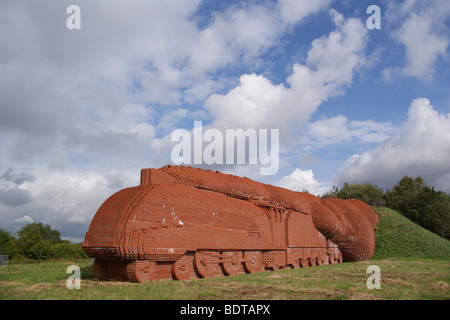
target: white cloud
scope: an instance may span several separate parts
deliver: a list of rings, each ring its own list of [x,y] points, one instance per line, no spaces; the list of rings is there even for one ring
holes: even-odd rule
[[[186,118],[189,113],[189,110],[185,108],[176,108],[176,109],[165,112],[160,119],[158,125],[158,129],[163,130],[161,131],[168,132],[174,130],[178,127],[175,126],[179,123],[180,119],[182,119]]]
[[[336,30],[312,42],[308,55],[306,65],[297,64],[293,65],[293,72],[287,80],[289,87],[280,84],[276,85],[262,75],[248,74],[241,76],[239,85],[224,95],[218,94],[210,96],[205,103],[205,107],[214,119],[213,125],[219,128],[241,127],[246,128],[283,128],[284,132],[288,132],[294,127],[296,132],[301,132],[303,126],[322,103],[331,97],[341,95],[352,82],[355,73],[365,62],[364,54],[366,29],[358,19],[346,19],[339,13],[334,10],[329,11],[336,26]]]
[[[448,35],[449,30],[446,22],[450,16],[450,3],[446,0],[441,0],[419,1],[414,0],[401,3],[392,2],[388,4],[388,20],[392,22],[401,18],[402,22],[401,26],[392,33],[393,38],[405,47],[406,61],[406,65],[401,68],[395,67],[386,68],[383,72],[385,77],[389,79],[392,73],[400,70],[404,74],[422,79],[432,80],[435,71],[435,67],[438,59],[447,57],[450,40]]]
[[[29,216],[25,215],[25,216],[18,218],[13,219],[13,221],[17,223],[24,224],[32,223],[35,221]]]
[[[256,3],[233,5],[223,13],[215,15],[211,23],[205,28],[199,31],[198,36],[190,46],[189,60],[190,70],[193,74],[197,75],[216,70],[225,66],[234,66],[237,62],[249,65],[257,65],[261,54],[279,41],[279,37],[308,16],[326,9],[332,0],[321,0],[310,2],[302,1],[282,0],[274,4],[265,3],[264,6]]]
[[[240,85],[230,91],[225,95],[213,95],[206,100],[205,107],[214,118],[214,126],[221,128],[268,128],[272,126],[280,127],[280,119],[282,123],[284,119],[280,117],[281,112],[276,115],[276,110],[287,108],[284,101],[288,91],[284,85],[273,85],[268,79],[263,76],[254,74],[240,76]]]
[[[283,18],[286,23],[291,23],[299,21],[308,16],[326,8],[329,6],[332,0],[323,0],[309,1],[287,0],[280,0],[279,3],[280,12]]]
[[[305,137],[303,137],[302,144],[310,149],[313,148],[319,148],[342,143],[348,143],[356,141],[362,143],[380,143],[386,140],[396,129],[391,123],[387,122],[380,123],[372,120],[358,121],[349,121],[347,117],[343,115],[339,115],[329,118],[324,118],[308,124]]]
[[[276,13],[263,6],[257,5],[251,5],[246,8],[233,8],[227,11],[222,15],[217,15],[212,24],[199,32],[198,40],[192,47],[190,54],[193,71],[197,73],[200,72],[211,71],[228,65],[234,65],[237,61],[249,63],[252,63],[252,59],[259,57],[260,53],[272,45],[279,35],[282,27],[278,20]]]
[[[239,65],[253,66],[263,52],[275,44],[288,28],[308,15],[326,8],[328,1],[306,5],[287,24],[281,11],[286,12],[287,2],[272,4],[267,7],[252,3],[239,7],[233,4],[230,9],[212,14],[209,24],[200,29],[193,18],[201,0],[163,1],[82,1],[77,2],[81,9],[82,23],[80,31],[69,31],[65,24],[67,3],[46,1],[33,2],[25,6],[9,1],[0,3],[0,43],[3,49],[0,53],[0,94],[3,98],[0,113],[0,148],[7,151],[0,156],[4,162],[15,161],[29,163],[41,157],[60,159],[52,161],[60,167],[68,164],[73,153],[92,159],[103,155],[105,150],[120,157],[148,141],[153,136],[154,128],[168,129],[188,115],[178,112],[182,102],[198,103],[214,91],[221,88],[225,79],[216,80],[211,74],[222,68]],[[158,128],[157,109],[161,104],[164,115]],[[148,154],[141,151],[134,158],[146,162]],[[179,118],[169,117],[176,112]]]
[[[396,39],[405,46],[406,50],[407,64],[402,70],[406,75],[418,77],[429,77],[433,75],[436,61],[439,57],[446,55],[447,50],[449,43],[448,37],[444,35],[440,35],[433,33],[432,17],[424,17],[413,13],[402,26],[394,35]]]
[[[25,224],[36,221],[48,224],[62,233],[67,238],[71,238],[76,241],[81,241],[80,237],[86,232],[93,217],[100,206],[109,196],[123,188],[139,185],[140,170],[138,168],[125,171],[113,171],[106,173],[80,170],[62,171],[40,170],[33,173],[35,179],[32,185],[27,188],[33,200],[22,207],[0,213],[3,219],[7,220],[8,229],[18,230]]]
[[[405,174],[414,177],[421,176],[430,185],[447,192],[450,192],[450,166],[448,160],[450,156],[450,114],[445,115],[436,111],[427,98],[418,98],[411,103],[408,114],[408,120],[403,124],[401,133],[394,133],[377,148],[351,157],[339,171],[336,178],[339,185],[345,182],[356,183],[369,182],[387,188],[398,182]]]
[[[318,182],[320,181],[315,180],[312,170],[302,170],[297,167],[290,175],[286,176],[277,183],[278,186],[295,191],[299,191],[301,192],[306,191],[317,196],[321,195],[327,192],[330,188],[329,184]]]

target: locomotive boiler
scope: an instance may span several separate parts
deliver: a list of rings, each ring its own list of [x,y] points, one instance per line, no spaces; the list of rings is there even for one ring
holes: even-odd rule
[[[158,279],[175,279],[180,280],[226,276],[280,269],[314,266],[371,259],[375,249],[374,229],[377,222],[377,216],[371,208],[359,200],[320,199],[312,195],[264,184],[245,178],[213,171],[181,166],[166,166],[159,169],[141,169],[141,185],[120,190],[105,201],[95,215],[86,234],[83,246],[88,256],[96,258],[92,269],[97,278],[103,280],[120,280],[140,282]]]

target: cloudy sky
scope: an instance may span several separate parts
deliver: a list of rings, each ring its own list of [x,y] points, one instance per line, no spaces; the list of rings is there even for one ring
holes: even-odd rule
[[[277,175],[261,176],[259,165],[200,165],[291,189],[321,194],[334,185],[368,182],[389,189],[405,175],[420,176],[437,189],[450,192],[450,2],[446,0],[363,1],[359,0],[254,0],[250,1],[186,0],[89,0],[84,1],[24,0],[1,0],[0,9],[0,227],[15,232],[29,222],[43,222],[60,231],[63,238],[81,241],[97,209],[108,196],[122,188],[137,185],[141,168],[158,168],[172,163],[171,151],[176,143],[171,141],[171,133],[177,129],[193,130],[194,121],[201,121],[205,127],[219,129],[279,129],[280,166]],[[80,6],[81,29],[68,29],[66,20],[72,21],[67,9],[72,3]],[[369,29],[366,22],[372,16],[366,10],[371,4],[381,8],[380,29]]]

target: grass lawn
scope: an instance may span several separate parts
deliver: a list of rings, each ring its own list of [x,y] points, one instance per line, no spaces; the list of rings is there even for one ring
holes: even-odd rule
[[[450,261],[428,260],[384,259],[353,263],[348,263],[302,269],[286,270],[223,278],[186,281],[156,281],[144,283],[112,282],[104,282],[96,280],[92,272],[92,266],[88,261],[76,264],[81,268],[81,289],[68,289],[66,285],[69,275],[65,271],[71,262],[57,261],[17,265],[11,264],[0,269],[0,299],[21,299],[30,300],[55,299],[59,300],[68,299],[96,300],[111,299],[146,299],[181,300],[218,299],[266,300],[275,299],[303,300],[314,299],[340,300],[355,299],[361,300],[372,299],[450,299]],[[381,272],[381,289],[367,289],[366,282],[370,274],[366,274],[368,265],[379,265]]]

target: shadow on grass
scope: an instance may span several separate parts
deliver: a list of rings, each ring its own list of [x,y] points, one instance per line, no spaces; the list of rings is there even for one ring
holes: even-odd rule
[[[81,276],[82,279],[94,279],[96,278],[93,272],[92,265],[88,265],[80,268]]]

